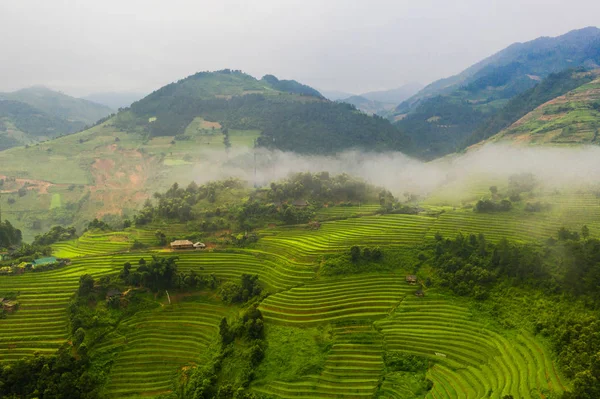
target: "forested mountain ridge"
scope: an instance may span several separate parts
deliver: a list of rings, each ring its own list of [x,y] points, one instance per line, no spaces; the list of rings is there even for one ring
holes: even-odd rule
[[[600,70],[587,74],[587,78],[593,77],[595,79],[576,88],[563,95],[558,96],[544,103],[522,117],[485,142],[508,142],[524,144],[600,144],[599,134],[600,124]]]
[[[63,119],[70,122],[77,122],[84,125],[90,125],[112,113],[114,110],[106,106],[83,99],[73,97],[47,88],[42,86],[34,86],[9,93],[0,93],[0,99],[12,100],[22,102],[38,109],[51,116]]]
[[[75,98],[40,86],[36,86],[9,93],[0,93],[0,150],[20,145],[32,144],[41,140],[45,140],[82,130],[85,126],[93,124],[98,120],[107,116],[113,112],[110,108],[85,100]]]
[[[600,29],[593,27],[579,29],[555,38],[544,37],[525,43],[516,43],[465,70],[460,74],[434,82],[396,108],[391,118],[396,121],[397,126],[414,141],[417,153],[426,158],[434,158],[460,149],[462,143],[485,125],[486,121],[494,116],[507,105],[511,99],[536,86],[551,74],[558,73],[570,68],[594,69],[600,65]]]
[[[280,80],[269,74],[260,80],[236,70],[224,70],[215,72],[201,72],[161,88],[118,114],[115,119],[115,126],[126,131],[139,133],[151,137],[184,135],[186,129],[194,119],[199,117],[219,124],[225,129],[259,130],[261,135],[257,140],[257,145],[302,153],[334,153],[351,148],[404,150],[408,148],[408,140],[384,118],[370,117],[358,111],[352,105],[335,103],[325,99],[318,91],[292,80]]]

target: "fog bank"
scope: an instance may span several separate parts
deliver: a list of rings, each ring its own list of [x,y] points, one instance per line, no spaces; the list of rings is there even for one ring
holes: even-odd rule
[[[430,162],[423,162],[397,152],[381,153],[350,151],[331,156],[310,156],[265,149],[231,151],[227,157],[221,152],[208,153],[205,160],[194,166],[194,178],[199,183],[231,177],[237,177],[260,186],[285,178],[291,173],[328,171],[332,174],[347,173],[388,189],[396,196],[408,191],[423,196],[446,184],[456,184],[475,177],[488,176],[492,179],[505,178],[515,173],[530,172],[536,175],[542,184],[549,188],[553,188],[600,183],[600,147],[592,146],[570,147],[518,147],[490,144],[463,154],[455,154]]]

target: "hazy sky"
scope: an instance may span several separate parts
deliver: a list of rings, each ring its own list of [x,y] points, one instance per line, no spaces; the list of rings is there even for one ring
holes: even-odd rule
[[[349,91],[354,93],[395,87],[411,81],[426,83],[455,73],[516,41],[526,41],[541,36],[554,36],[587,26],[600,26],[600,1],[596,0],[356,0],[197,0],[193,1],[173,0],[0,0],[0,91],[8,91],[35,84],[42,84],[77,96],[96,91],[150,91],[198,71],[228,68],[240,69],[257,77],[270,73],[282,78],[295,79],[320,89]]]

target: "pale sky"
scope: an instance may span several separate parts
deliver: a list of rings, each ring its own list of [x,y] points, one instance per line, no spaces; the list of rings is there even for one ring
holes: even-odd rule
[[[294,79],[322,90],[340,90],[355,93],[392,88],[414,81],[425,84],[456,73],[514,42],[531,40],[540,36],[557,36],[573,29],[600,25],[600,1],[596,0],[346,0],[167,0],[0,0],[0,91],[9,91],[40,83],[76,96],[101,91],[150,91],[199,71],[228,68],[241,70],[259,78],[268,73],[284,79]]]

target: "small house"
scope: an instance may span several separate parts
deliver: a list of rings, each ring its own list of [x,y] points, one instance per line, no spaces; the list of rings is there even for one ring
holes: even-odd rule
[[[58,261],[59,260],[55,257],[51,256],[50,257],[46,257],[37,259],[31,262],[32,267],[34,268],[38,266],[53,264],[57,263]]]
[[[300,208],[304,208],[308,206],[310,204],[305,200],[296,200],[291,204],[295,207]]]
[[[6,251],[2,251],[4,252],[0,252],[0,261],[6,260],[10,259],[10,256],[8,252]]]
[[[417,284],[418,280],[416,275],[407,275],[406,278],[406,282],[412,285]]]
[[[106,295],[106,299],[110,299],[114,297],[119,297],[122,295],[121,291],[115,288],[108,290]]]
[[[176,240],[170,243],[171,249],[177,250],[184,249],[194,249],[194,245],[191,241],[187,240]]]
[[[8,313],[11,313],[18,309],[18,305],[19,305],[17,301],[14,301],[6,299],[2,299],[1,305],[4,311]]]
[[[415,296],[420,297],[424,297],[424,295],[425,295],[423,290],[421,289],[417,289],[419,290],[415,291]]]
[[[196,242],[198,243],[193,244],[193,247],[197,249],[204,249],[206,248],[206,244],[205,244],[201,242]]]

